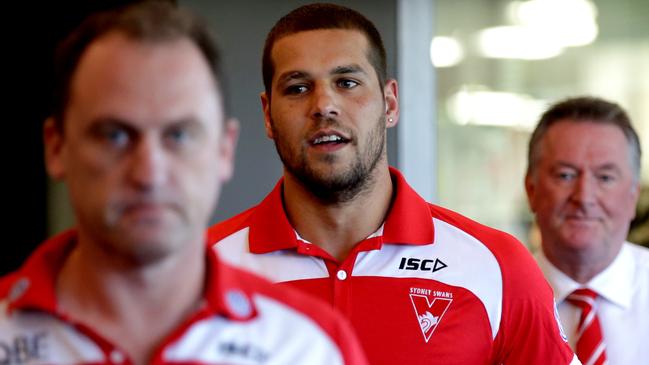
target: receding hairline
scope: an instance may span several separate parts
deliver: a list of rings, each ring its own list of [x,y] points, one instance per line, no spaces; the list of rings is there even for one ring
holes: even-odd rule
[[[199,47],[190,37],[181,35],[170,37],[151,39],[133,36],[119,29],[114,29],[103,34],[96,38],[85,47],[70,78],[68,96],[68,101],[62,118],[67,119],[67,112],[77,96],[87,90],[87,86],[81,89],[78,80],[82,69],[86,78],[93,75],[92,71],[83,68],[96,62],[98,58],[88,59],[90,53],[97,49],[96,47],[105,47],[100,43],[113,40],[124,42],[120,47],[127,43],[127,47],[148,47],[165,48],[180,45],[188,48],[174,50],[174,53],[146,55],[149,59],[158,59],[162,56],[166,58],[175,54],[185,57],[189,55],[194,59],[180,68],[182,74],[186,76],[188,67],[195,70],[200,66],[198,83],[203,84],[203,80],[209,80],[204,84],[212,90],[211,94],[216,102],[217,119],[221,129],[226,128],[228,117],[221,82],[211,69],[208,61]],[[114,49],[103,50],[104,55],[99,55],[105,60],[113,53]],[[192,119],[184,116],[172,121],[176,123]],[[113,114],[107,114],[109,119],[113,118]],[[188,71],[192,73],[197,71]],[[64,129],[59,131],[63,133]]]
[[[207,25],[203,19],[194,15],[188,10],[166,1],[144,1],[124,5],[120,7],[92,13],[87,17],[57,45],[54,55],[54,74],[51,103],[51,117],[59,129],[64,130],[64,116],[69,97],[72,76],[76,73],[80,58],[84,55],[88,47],[106,34],[115,31],[120,31],[129,38],[141,42],[165,42],[176,39],[187,38],[198,47],[209,67],[218,88],[224,107],[224,112],[227,116],[228,100],[225,82],[221,69],[221,58],[219,50]]]
[[[543,129],[540,137],[535,140],[530,140],[535,143],[530,146],[528,166],[526,172],[526,177],[531,178],[535,178],[538,168],[539,161],[541,160],[544,152],[544,145],[549,141],[548,137],[550,133],[556,125],[577,124],[589,124],[601,126],[608,126],[619,132],[625,142],[628,158],[628,163],[631,173],[635,180],[639,181],[640,173],[638,166],[636,166],[636,153],[634,144],[635,142],[628,136],[623,127],[613,120],[604,118],[578,118],[567,116],[566,117],[554,119],[547,122]]]

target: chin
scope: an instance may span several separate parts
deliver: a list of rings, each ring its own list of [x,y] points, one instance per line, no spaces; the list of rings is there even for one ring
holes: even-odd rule
[[[563,235],[563,241],[565,246],[578,250],[588,249],[597,245],[603,240],[597,235],[591,233],[593,232],[571,232]]]
[[[113,233],[114,252],[127,260],[137,264],[149,264],[160,261],[173,254],[183,247],[181,238],[178,230],[162,229],[162,227],[152,227],[136,227],[139,229],[117,230]]]
[[[165,259],[174,255],[179,249],[179,245],[173,243],[168,240],[152,240],[146,241],[141,240],[130,247],[125,248],[124,252],[122,252],[128,260],[140,266],[144,266],[153,264],[164,261]]]

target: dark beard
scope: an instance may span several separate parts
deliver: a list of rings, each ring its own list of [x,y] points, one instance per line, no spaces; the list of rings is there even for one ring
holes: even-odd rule
[[[371,133],[368,149],[364,155],[359,155],[351,169],[334,178],[324,179],[308,166],[305,157],[297,160],[296,156],[286,156],[291,153],[285,153],[275,138],[276,149],[285,168],[300,181],[302,185],[318,199],[325,204],[339,204],[348,202],[364,192],[371,190],[375,183],[372,173],[383,156],[385,147],[385,116],[382,114]],[[336,157],[330,156],[326,159],[333,161]],[[274,129],[274,136],[279,136]]]

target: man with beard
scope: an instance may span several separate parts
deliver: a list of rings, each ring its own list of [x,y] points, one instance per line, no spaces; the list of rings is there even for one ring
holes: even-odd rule
[[[329,302],[351,320],[373,365],[418,364],[569,364],[575,357],[561,335],[554,313],[552,292],[525,247],[510,236],[475,223],[451,211],[427,203],[411,189],[397,170],[387,166],[386,129],[395,126],[399,117],[397,82],[386,77],[385,51],[378,31],[366,17],[348,8],[327,4],[314,4],[298,8],[279,20],[267,36],[263,58],[264,92],[261,97],[267,135],[273,140],[284,166],[283,178],[261,204],[210,229],[209,239],[226,260],[269,277],[272,281],[301,289]]]
[[[648,363],[649,350],[645,343],[649,333],[649,249],[625,241],[634,215],[640,189],[641,152],[639,139],[626,112],[618,105],[599,98],[577,97],[558,102],[544,113],[530,140],[525,185],[530,206],[536,217],[542,240],[542,249],[537,256],[539,264],[554,289],[560,315],[567,330],[569,341],[583,364],[633,364]]]
[[[44,135],[48,173],[66,182],[75,212],[76,228],[47,240],[16,273],[0,280],[0,364],[256,364],[261,365],[316,364],[367,364],[347,322],[325,304],[296,291],[279,288],[258,277],[222,263],[205,242],[205,230],[223,182],[230,177],[237,130],[236,123],[225,118],[217,53],[205,28],[190,15],[163,1],[147,1],[119,10],[92,15],[61,45],[56,62],[57,84],[53,115],[45,122]]]

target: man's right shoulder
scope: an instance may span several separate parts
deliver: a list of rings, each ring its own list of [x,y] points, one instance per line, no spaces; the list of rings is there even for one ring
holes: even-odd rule
[[[235,280],[239,288],[248,294],[253,299],[261,317],[271,320],[274,324],[273,328],[280,328],[285,340],[291,340],[287,343],[299,343],[298,338],[311,341],[310,348],[315,352],[321,351],[322,343],[319,333],[325,334],[339,351],[345,365],[361,365],[368,364],[365,355],[355,333],[345,318],[326,303],[310,295],[290,287],[277,285],[255,274],[222,262],[221,270],[228,270],[227,276]],[[286,326],[290,328],[286,334]]]

